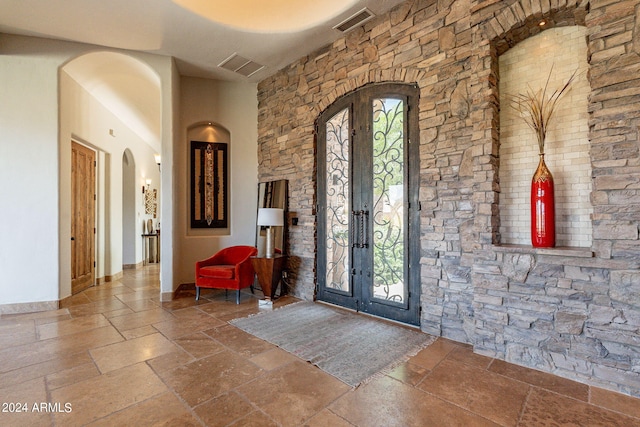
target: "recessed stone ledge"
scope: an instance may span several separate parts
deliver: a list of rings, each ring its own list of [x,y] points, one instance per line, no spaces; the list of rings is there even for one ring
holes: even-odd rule
[[[533,254],[555,256],[571,257],[592,258],[596,255],[594,253],[590,248],[572,247],[537,248],[528,245],[508,244],[501,244],[499,245],[492,245],[491,247],[495,252],[510,253],[518,253]]]

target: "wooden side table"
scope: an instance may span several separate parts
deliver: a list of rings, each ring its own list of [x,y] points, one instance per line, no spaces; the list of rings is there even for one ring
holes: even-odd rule
[[[250,258],[266,300],[272,300],[275,296],[276,289],[281,279],[284,266],[287,256],[280,254],[275,254],[272,258],[260,257],[255,256]],[[284,294],[284,283],[281,294]]]

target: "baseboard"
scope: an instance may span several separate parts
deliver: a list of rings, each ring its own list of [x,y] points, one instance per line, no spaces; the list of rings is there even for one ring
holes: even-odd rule
[[[172,301],[174,296],[174,293],[172,292],[161,292],[160,297],[160,301],[163,302]]]
[[[132,270],[139,269],[143,267],[143,262],[139,262],[141,263],[133,264],[124,264],[123,266],[123,270]]]
[[[123,277],[123,273],[122,271],[114,275],[108,276],[110,275],[103,276],[105,277],[96,278],[95,285],[101,285],[105,283],[121,279]],[[140,267],[134,267],[137,265],[131,265],[134,266],[130,268],[141,268],[142,265],[140,263]],[[123,265],[123,269],[128,269],[126,265]]]
[[[121,271],[113,275],[106,275],[104,279],[105,279],[105,282],[109,282],[118,280],[122,278],[123,276],[123,272]]]
[[[171,298],[173,299],[177,299],[180,294],[183,293],[188,293],[193,295],[195,292],[195,283],[186,283],[184,284],[180,284],[176,290],[172,293]]]
[[[0,315],[20,314],[27,313],[41,312],[46,311],[58,310],[59,306],[59,301],[46,301],[44,302],[30,302],[24,303],[4,304],[0,305]]]
[[[59,308],[62,307],[67,307],[71,304],[68,304],[68,300],[69,302],[73,297],[73,295],[70,295],[66,297],[59,300],[59,305],[58,303]],[[99,285],[96,281],[96,284],[93,286],[97,286]],[[86,289],[90,289],[92,287],[90,287]],[[104,284],[104,280],[103,278],[103,282]]]

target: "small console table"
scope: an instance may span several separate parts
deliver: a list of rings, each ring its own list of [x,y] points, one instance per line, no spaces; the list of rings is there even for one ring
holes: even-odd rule
[[[159,233],[154,233],[152,234],[142,234],[142,242],[144,254],[143,261],[143,265],[150,263],[160,263],[160,254]],[[154,246],[152,248],[152,241]]]
[[[276,290],[278,285],[281,280],[285,262],[287,257],[281,254],[275,254],[272,258],[252,256],[251,261],[266,300],[270,300],[274,299]],[[285,295],[284,282],[281,288],[281,295]]]

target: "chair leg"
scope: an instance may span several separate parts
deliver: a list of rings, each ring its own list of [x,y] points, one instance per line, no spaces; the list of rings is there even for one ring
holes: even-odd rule
[[[200,287],[196,286],[196,301],[199,300],[200,296]]]
[[[240,289],[237,290],[236,304],[240,304]]]
[[[250,286],[251,293],[254,294],[255,294],[254,290],[254,286],[252,283]]]
[[[228,300],[228,289],[225,289],[225,300]]]

